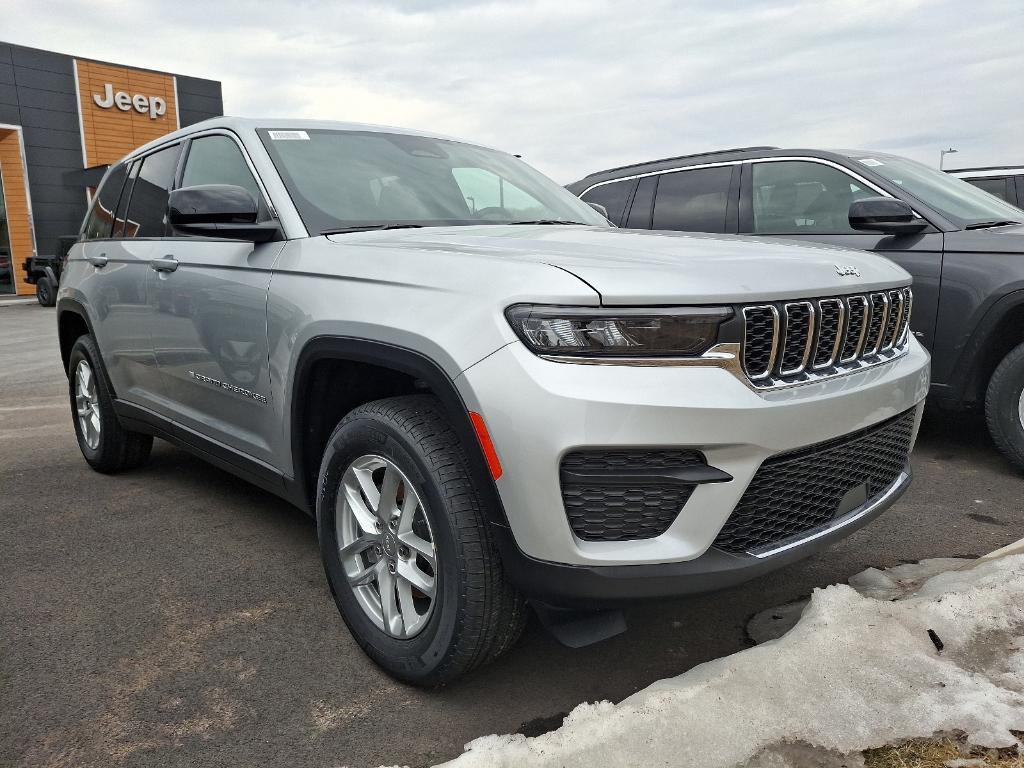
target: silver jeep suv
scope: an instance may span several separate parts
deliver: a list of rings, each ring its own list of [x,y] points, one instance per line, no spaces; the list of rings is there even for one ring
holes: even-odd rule
[[[724,587],[806,556],[869,521],[892,503],[909,484],[908,461],[928,385],[929,357],[907,331],[912,301],[907,272],[880,257],[831,247],[615,229],[598,212],[509,154],[425,133],[343,123],[220,119],[191,126],[138,149],[107,171],[58,289],[58,325],[79,444],[90,466],[107,474],[140,466],[157,436],[183,447],[315,514],[327,579],[343,618],[363,649],[395,677],[425,686],[444,683],[503,653],[521,634],[528,600],[566,642],[583,643],[619,626],[578,617],[612,616],[624,602]]]

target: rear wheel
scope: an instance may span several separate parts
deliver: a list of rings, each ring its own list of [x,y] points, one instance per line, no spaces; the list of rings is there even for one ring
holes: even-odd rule
[[[1024,469],[1024,344],[1021,344],[1009,353],[998,366],[991,378],[987,390],[985,404],[986,419],[991,434],[995,442],[1004,455],[1019,469]]]
[[[149,458],[153,440],[151,436],[127,430],[120,423],[114,410],[113,401],[102,366],[102,361],[97,347],[91,336],[83,335],[74,343],[69,358],[69,392],[76,436],[83,455],[92,468],[101,473],[114,473],[140,466]]]
[[[357,642],[376,663],[402,681],[428,686],[444,684],[501,654],[516,641],[526,620],[523,601],[504,578],[500,560],[469,470],[466,453],[437,400],[425,395],[379,400],[359,407],[343,419],[329,439],[320,471],[317,511],[318,532],[327,577],[340,612]]]
[[[36,293],[37,299],[40,305],[48,307],[54,306],[56,302],[56,287],[48,277],[45,276],[38,279],[36,285]]]

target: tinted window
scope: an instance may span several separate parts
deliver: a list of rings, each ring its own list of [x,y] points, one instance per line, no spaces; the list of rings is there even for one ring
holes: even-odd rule
[[[142,165],[134,184],[129,205],[125,235],[141,237],[163,237],[166,233],[166,216],[169,193],[172,186],[181,145],[175,145],[147,156],[142,161]],[[130,233],[134,226],[134,236]]]
[[[878,193],[842,171],[824,164],[803,161],[755,162],[752,172],[752,204],[755,234],[853,234],[858,233],[849,224],[849,207],[852,202],[859,199],[878,196]]]
[[[626,228],[650,229],[654,195],[658,180],[658,176],[650,176],[641,179],[633,200],[626,223]]]
[[[1009,202],[1010,203],[1007,186],[1007,179],[1004,177],[986,178],[964,179],[968,182],[978,188]]]
[[[127,210],[134,184],[141,166],[140,162],[136,161],[131,165],[125,185],[119,201],[112,234],[113,238],[134,237],[137,230],[137,224],[127,219]]]
[[[239,186],[247,190],[258,202],[261,198],[260,189],[248,166],[242,153],[235,141],[223,134],[195,139],[191,143],[182,179],[181,186],[190,186],[208,184],[225,184]]]
[[[119,164],[108,173],[99,188],[83,228],[82,238],[87,239],[106,238],[110,237],[115,213],[127,173],[127,167],[123,164]]]
[[[627,199],[635,182],[634,178],[600,185],[586,192],[580,197],[585,201],[595,203],[602,206],[607,210],[609,219],[618,225],[624,212]]]
[[[725,231],[729,189],[733,170],[730,165],[664,174],[659,178],[653,217],[653,229],[693,231],[721,233]]]

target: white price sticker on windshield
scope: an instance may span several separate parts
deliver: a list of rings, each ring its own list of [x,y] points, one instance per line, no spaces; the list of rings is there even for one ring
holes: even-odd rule
[[[309,137],[306,131],[298,130],[271,130],[267,132],[271,139],[276,141],[281,140],[304,140],[308,141]]]
[[[883,162],[873,158],[865,158],[860,160],[862,164],[873,167],[876,166],[882,166]]]

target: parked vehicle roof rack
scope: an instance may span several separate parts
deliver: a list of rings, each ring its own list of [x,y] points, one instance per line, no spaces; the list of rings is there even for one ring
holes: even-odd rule
[[[636,163],[605,169],[590,174],[583,178],[588,178],[610,172],[639,167],[652,165],[664,162],[689,159],[700,157],[734,153],[738,152],[775,150],[779,147],[765,145],[763,146],[751,146],[709,151],[670,157]]]

